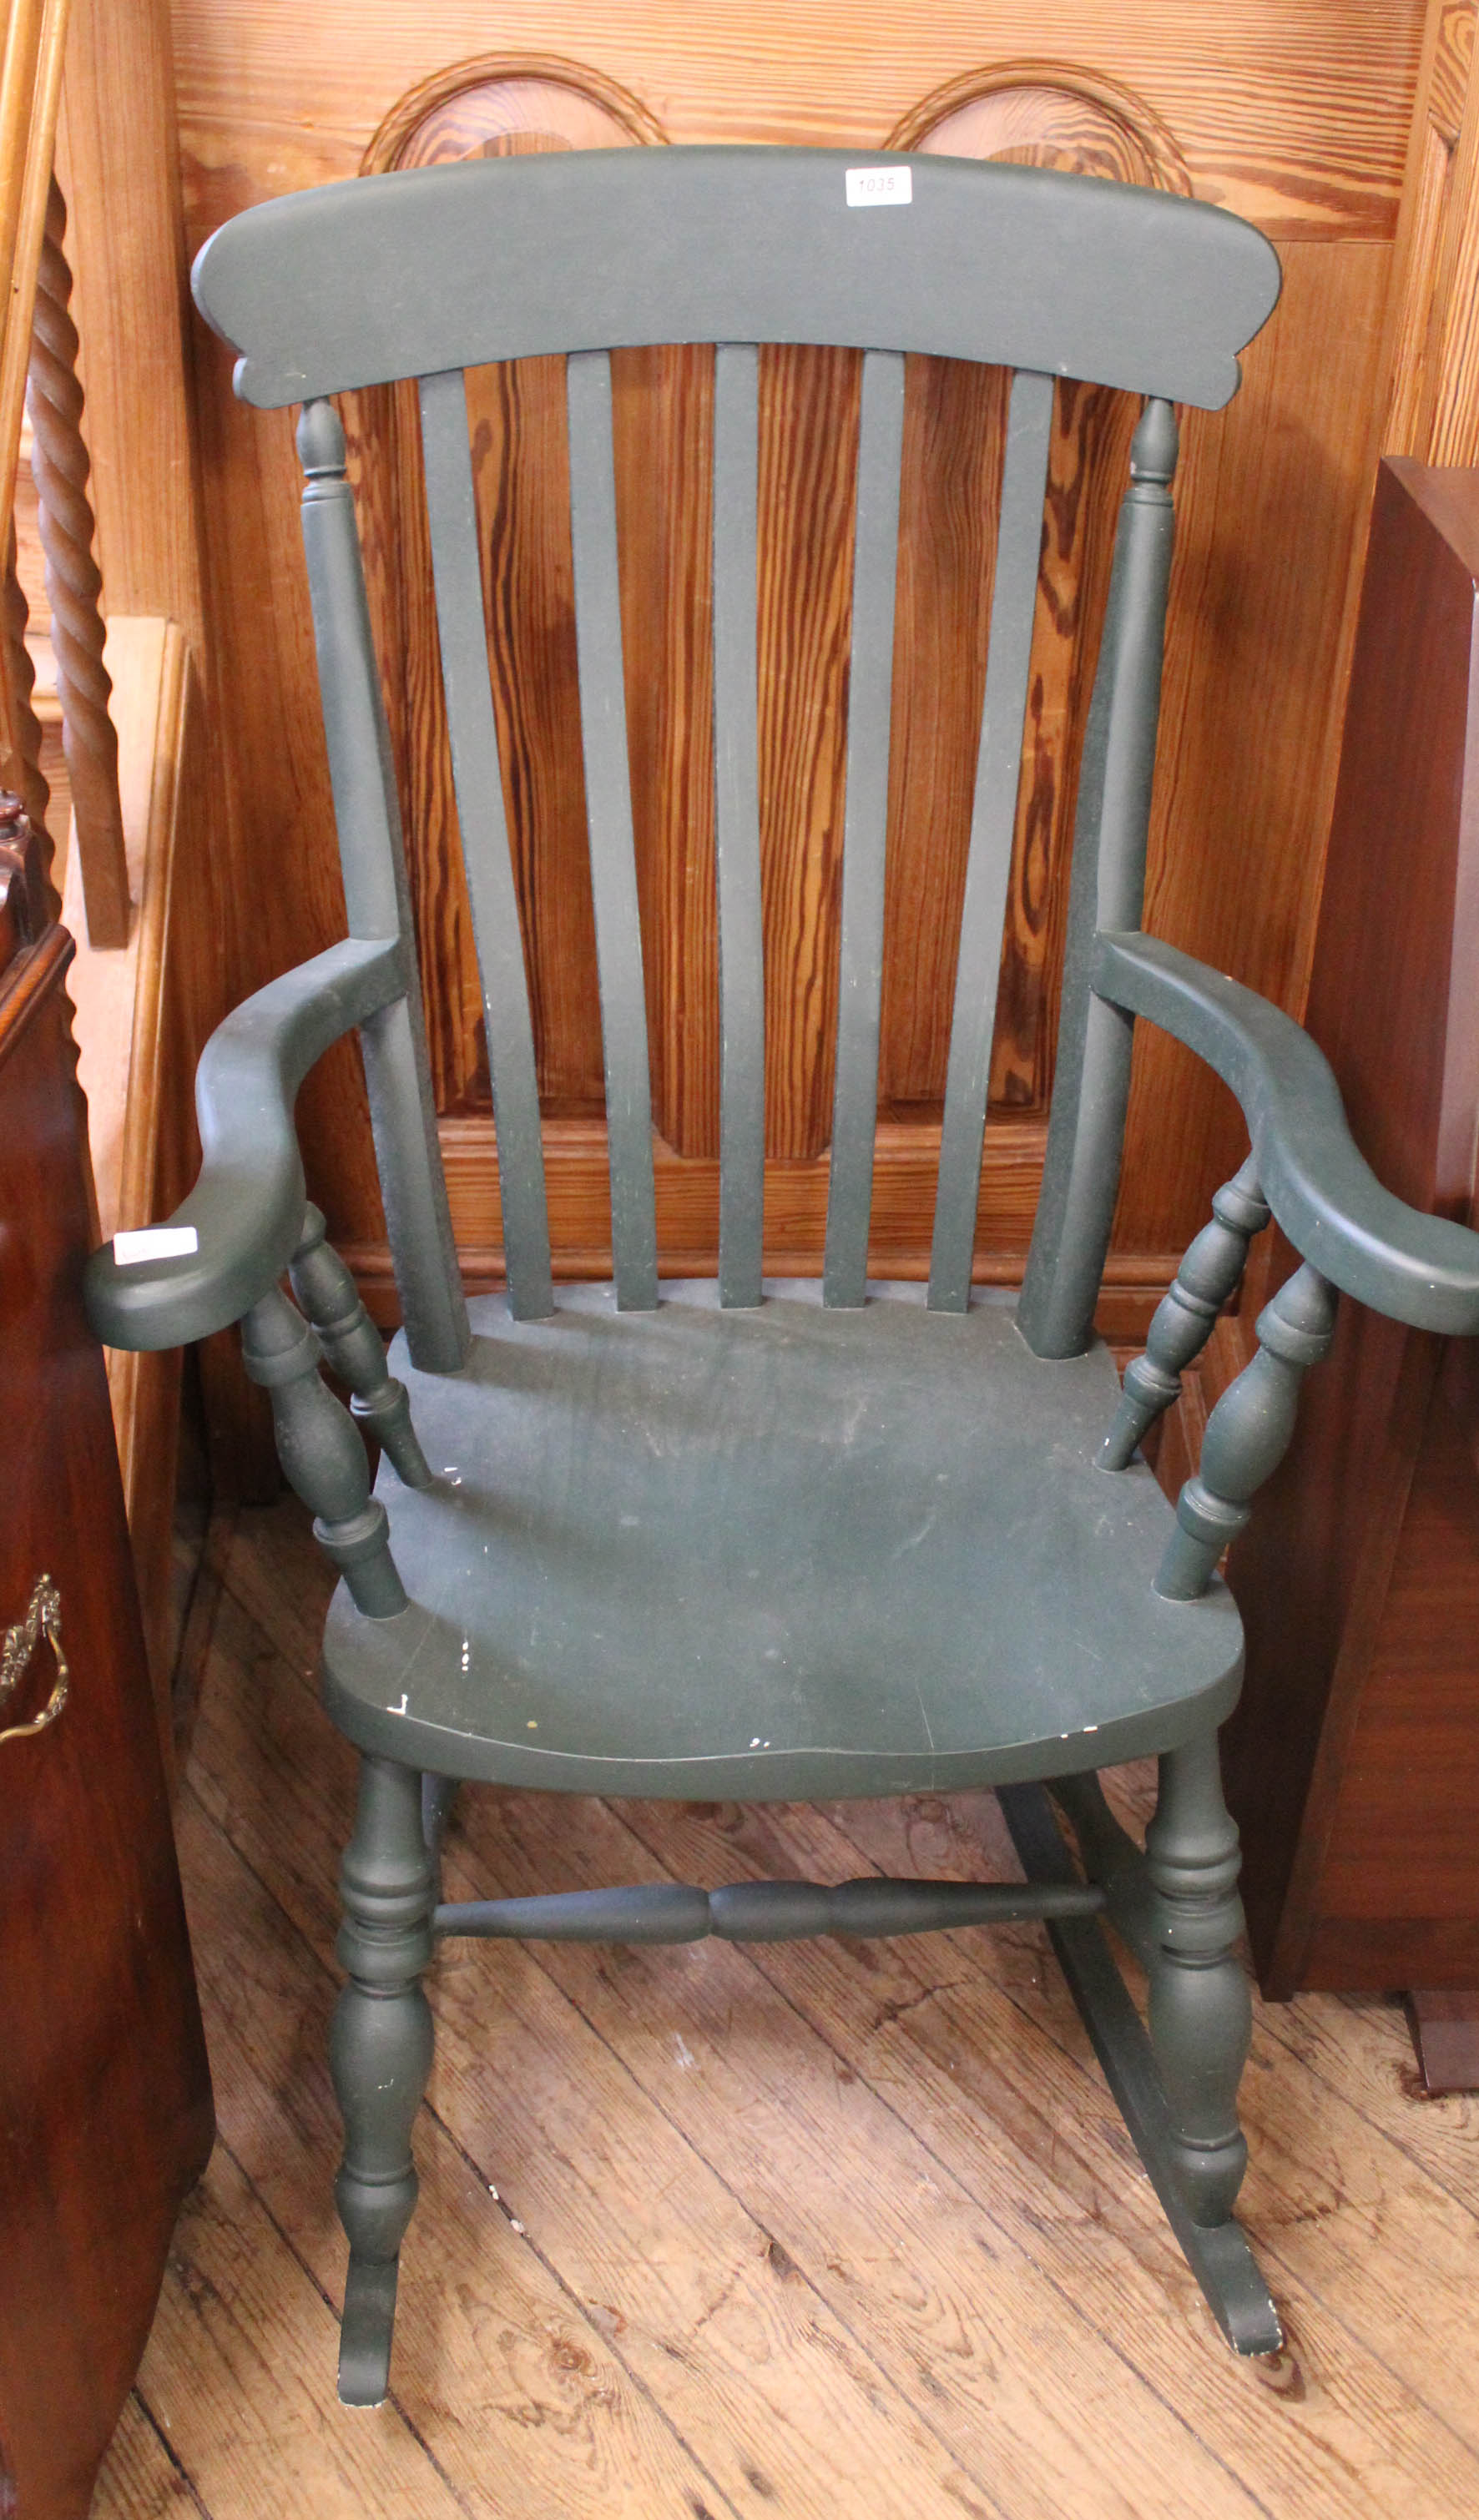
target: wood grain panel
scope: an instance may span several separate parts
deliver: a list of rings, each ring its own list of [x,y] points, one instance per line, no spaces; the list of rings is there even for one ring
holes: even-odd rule
[[[900,1105],[943,1102],[987,656],[1009,374],[960,362],[911,357],[907,364],[901,509],[886,889],[880,1093]]]
[[[1024,162],[1056,162],[1101,178],[1149,185],[1187,194],[1193,190],[1189,170],[1172,130],[1136,94],[1078,64],[1023,58],[965,72],[920,102],[890,136],[890,146],[938,154]]]
[[[1130,444],[1137,415],[1131,398],[1065,382],[1056,389],[1014,849],[1003,941],[992,1080],[993,1101],[1045,1110],[1051,1087],[1067,907],[1068,875],[1083,742],[1107,595],[1116,521],[1128,476]]]
[[[1476,18],[1474,0],[1430,0],[1398,245],[1399,292],[1390,400],[1383,444],[1389,451],[1443,465],[1471,462],[1479,445],[1479,339],[1473,309],[1479,236],[1479,97],[1473,81]]]
[[[1433,410],[1441,377],[1445,267],[1452,253],[1456,204],[1466,193],[1471,155],[1461,148],[1475,32],[1475,0],[1429,0],[1397,240],[1392,331],[1393,352],[1383,442],[1384,451],[1427,457]]]
[[[554,1110],[602,1106],[602,1053],[575,640],[565,361],[548,357],[469,371],[467,392],[485,589],[485,610],[508,825],[525,939],[541,1102]],[[490,1100],[485,1049],[476,1082],[465,1080],[463,1102]]]
[[[985,0],[907,11],[867,0],[841,14],[828,0],[801,0],[771,19],[740,0],[703,0],[680,10],[659,0],[567,0],[558,15],[560,51],[638,98],[673,141],[724,140],[876,147],[920,98],[985,64],[1014,63],[1026,55],[1107,76],[1134,92],[1175,135],[1197,192],[1291,236],[1394,234],[1422,32],[1423,0],[1239,0],[1219,12],[1213,49],[1199,0]],[[489,23],[481,0],[439,0],[435,11],[408,12],[393,0],[365,0],[351,12],[303,8],[295,0],[178,0],[175,19],[182,136],[200,169],[254,161],[271,191],[355,171],[367,135],[434,66],[478,56]],[[541,0],[506,0],[497,21],[501,44],[540,65],[554,21]]]
[[[761,353],[759,652],[762,859],[766,982],[766,1150],[769,1157],[812,1157],[828,1143],[834,1079],[848,663],[850,648],[860,356],[852,351],[772,345]]]
[[[714,801],[714,686],[711,549],[713,522],[714,354],[706,345],[627,350],[613,360],[628,738],[656,1126],[677,1154],[711,1158],[718,1149],[719,1071],[718,976]]]
[[[244,987],[256,985],[346,934],[347,919],[337,851],[298,510],[300,485],[290,412],[276,413],[266,427],[236,402],[229,388],[230,353],[201,335],[200,438],[211,549],[211,598],[218,633],[228,620],[240,624],[238,639],[220,637],[218,698],[222,738],[241,774],[242,862],[234,872]],[[335,1214],[364,1218],[372,1236],[385,1231],[358,1049],[337,1044],[309,1077],[297,1105],[298,1129],[310,1181],[323,1184]],[[208,485],[229,480],[233,487],[224,511],[209,500]]]
[[[1430,1919],[1447,1926],[1447,1982],[1479,1988],[1479,1908],[1475,1899],[1474,1822],[1474,1670],[1470,1642],[1479,1633],[1479,1472],[1473,1453],[1472,1370],[1459,1408],[1442,1387],[1434,1395],[1369,1658],[1380,1684],[1364,1690],[1345,1759],[1320,1875],[1319,1915],[1305,1969],[1318,1971],[1324,1924],[1420,1926]],[[1412,1978],[1411,1931],[1402,1984]],[[1368,1967],[1354,1982],[1369,1983]]]
[[[1191,416],[1183,432],[1157,780],[1147,877],[1145,926],[1299,1013],[1303,1009],[1340,737],[1381,398],[1382,327],[1389,268],[1382,247],[1347,242],[1283,248],[1284,295],[1272,321],[1243,356],[1243,388],[1226,413]],[[1125,1170],[1115,1241],[1141,1249],[1182,1244],[1201,1222],[1210,1189],[1240,1162],[1247,1141],[1232,1097],[1179,1045],[1138,1027]]]

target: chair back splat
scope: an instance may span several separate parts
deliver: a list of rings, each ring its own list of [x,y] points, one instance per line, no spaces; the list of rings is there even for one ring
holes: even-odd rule
[[[600,992],[617,1296],[624,1310],[656,1304],[658,1276],[648,1043],[625,718],[609,351],[624,345],[714,342],[714,705],[720,1014],[720,1301],[741,1308],[761,1301],[765,1080],[757,673],[759,344],[808,341],[863,350],[847,742],[839,1014],[823,1291],[828,1306],[860,1304],[867,1273],[879,1058],[891,705],[905,354],[953,356],[1012,368],[987,671],[958,956],[929,1289],[934,1310],[963,1312],[969,1298],[999,960],[1021,756],[1055,379],[1067,376],[1147,396],[1134,446],[1081,779],[1062,1014],[1046,1170],[1019,1321],[1040,1355],[1070,1356],[1087,1342],[1118,1180],[1132,1024],[1089,989],[1094,932],[1139,926],[1172,527],[1177,400],[1217,409],[1237,386],[1236,355],[1274,302],[1278,265],[1257,233],[1206,204],[1087,179],[943,158],[909,158],[909,198],[860,210],[839,153],[705,148],[485,160],[358,181],[263,204],[213,238],[196,264],[195,292],[209,321],[243,351],[237,390],[258,406],[303,402],[304,536],[352,934],[401,939],[408,994],[364,1027],[376,1141],[412,1358],[433,1371],[458,1367],[467,1347],[427,1081],[398,824],[334,392],[417,379],[442,672],[489,1051],[511,1309],[525,1320],[551,1310],[552,1282],[532,1029],[489,681],[463,371],[489,361],[565,353],[581,731]]]

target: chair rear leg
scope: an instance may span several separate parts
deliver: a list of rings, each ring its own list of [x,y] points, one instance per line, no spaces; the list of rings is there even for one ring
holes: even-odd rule
[[[361,1761],[358,1812],[341,1875],[344,1919],[337,1950],[349,1977],[336,2007],[331,2033],[331,2068],[345,2126],[345,2151],[336,2182],[336,2203],[350,2245],[340,2358],[340,2397],[350,2406],[378,2406],[387,2394],[400,2243],[415,2207],[418,2185],[409,2138],[433,2061],[433,2024],[420,1979],[431,1958],[434,1874],[422,1828],[420,1774],[389,1760],[366,1756]]]
[[[1096,1917],[1080,1917],[1049,1921],[1048,1934],[1114,2096],[1178,2240],[1225,2336],[1241,2355],[1259,2355],[1277,2350],[1283,2340],[1278,2315],[1239,2226],[1229,2212],[1224,2220],[1204,2224],[1190,2209],[1185,2118],[1174,2116],[1157,2055]],[[1067,1882],[1078,1877],[1043,1788],[1036,1784],[999,1787],[997,1796],[1029,1881]],[[1091,1873],[1113,1886],[1124,1879],[1126,1837],[1091,1791],[1086,1797],[1072,1780],[1059,1780],[1052,1787],[1071,1810]],[[1111,1898],[1111,1914],[1153,1976],[1158,1963],[1157,1935],[1162,1893],[1147,1881],[1143,1898],[1134,1884]],[[1226,2110],[1230,2119],[1235,2071],[1228,2070]],[[1201,2207],[1209,2201],[1198,2182]]]
[[[1248,1979],[1237,1949],[1243,1925],[1238,1831],[1224,1802],[1217,1735],[1213,1732],[1160,1758],[1158,1807],[1146,1834],[1146,1867],[1155,1896],[1152,1917],[1154,1943],[1149,1955],[1149,2021],[1151,2040],[1170,2110],[1178,2167],[1192,2218],[1199,2226],[1214,2227],[1228,2221],[1247,2165],[1247,2148],[1237,2120],[1236,2095],[1251,2043],[1252,2007]]]

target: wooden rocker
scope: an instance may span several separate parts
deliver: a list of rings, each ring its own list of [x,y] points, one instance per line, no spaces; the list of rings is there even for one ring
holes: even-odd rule
[[[246,1002],[211,1038],[198,1075],[204,1165],[166,1259],[93,1255],[90,1318],[110,1346],[162,1349],[241,1322],[248,1371],[269,1390],[283,1464],[342,1575],[323,1645],[328,1709],[363,1756],[358,1821],[347,1854],[333,2069],[347,2132],[337,2198],[349,2242],[340,2393],[367,2405],[387,2392],[399,2247],[417,2197],[409,2138],[433,2054],[422,1976],[443,1935],[664,1941],[898,1933],[1043,1917],[1133,2139],[1209,2303],[1239,2352],[1275,2348],[1280,2324],[1232,2212],[1246,2158],[1235,2099],[1250,2038],[1235,1832],[1221,1795],[1217,1734],[1240,1688],[1241,1626],[1217,1565],[1289,1439],[1301,1376],[1328,1348],[1338,1292],[1440,1333],[1479,1330],[1479,1237],[1401,1206],[1363,1166],[1321,1054],[1282,1012],[1140,929],[1180,404],[1222,407],[1280,285],[1272,248],[1240,220],[1187,199],[1014,166],[901,156],[891,202],[859,208],[844,156],[797,149],[657,149],[485,160],[340,184],[249,209],[210,240],[194,274],[204,314],[242,352],[236,389],[255,406],[301,405],[302,518],[350,934]],[[848,736],[840,998],[824,1276],[819,1286],[763,1280],[763,1004],[757,732],[758,344],[849,344],[863,355]],[[716,343],[714,466],[715,719],[722,1080],[718,1278],[659,1287],[646,1026],[625,739],[609,351],[659,342]],[[1014,370],[928,1293],[866,1279],[878,1071],[891,682],[906,353],[992,362]],[[610,1147],[615,1283],[552,1287],[532,1038],[488,674],[463,369],[549,352],[566,354],[579,682]],[[1048,1153],[1021,1300],[971,1295],[973,1244],[1055,380],[1066,376],[1142,395],[1084,750]],[[438,1148],[393,773],[335,393],[417,380],[440,651],[495,1104],[508,1293],[463,1302]],[[765,1882],[708,1892],[672,1884],[455,1905],[439,1902],[437,1841],[457,1779],[591,1793],[764,1801],[997,1787],[1027,1883]],[[1091,1325],[1111,1228],[1136,1016],[1166,1028],[1212,1064],[1242,1103],[1253,1150],[1188,1252],[1123,1389]],[[292,1107],[312,1062],[357,1027],[404,1324],[388,1360],[305,1192]],[[1257,1355],[1222,1400],[1174,1513],[1136,1449],[1201,1347],[1271,1213],[1304,1262],[1259,1318]],[[1161,1796],[1143,1854],[1111,1818],[1095,1770],[1155,1752]],[[1147,2033],[1101,1935],[1107,1914],[1148,1970]],[[329,1364],[384,1456],[372,1495],[360,1433],[319,1377]]]

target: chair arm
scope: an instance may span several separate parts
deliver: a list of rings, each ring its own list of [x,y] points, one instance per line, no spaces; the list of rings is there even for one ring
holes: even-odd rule
[[[83,1293],[90,1324],[102,1343],[119,1349],[165,1349],[197,1339],[241,1318],[281,1277],[302,1235],[306,1192],[292,1115],[297,1094],[309,1069],[335,1041],[405,993],[401,952],[397,941],[348,939],[278,978],[239,1006],[210,1036],[198,1064],[195,1095],[204,1160],[198,1182],[168,1223],[195,1230],[198,1247],[185,1255],[120,1266],[111,1241],[90,1255]]]
[[[1237,1097],[1248,1124],[1264,1197],[1296,1249],[1330,1283],[1380,1313],[1418,1328],[1447,1333],[1479,1332],[1479,1233],[1413,1209],[1383,1188],[1361,1155],[1349,1132],[1338,1085],[1322,1052],[1299,1025],[1261,997],[1162,941],[1137,933],[1100,933],[1095,942],[1090,983],[1098,996],[1168,1030],[1211,1065]]]

